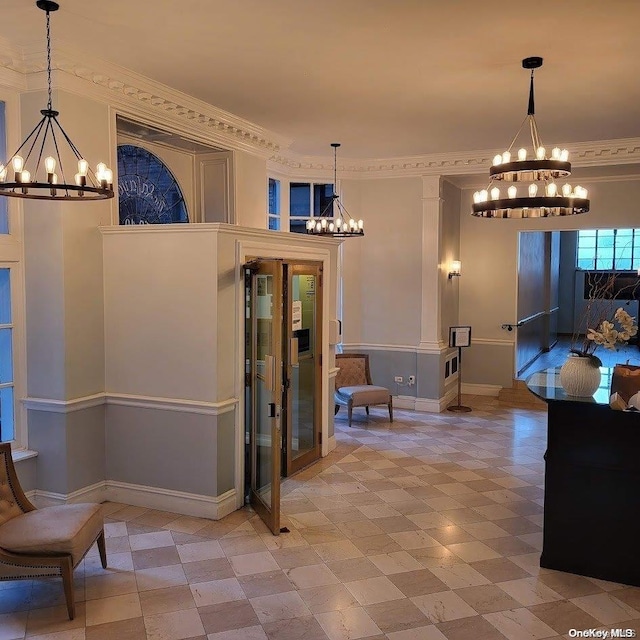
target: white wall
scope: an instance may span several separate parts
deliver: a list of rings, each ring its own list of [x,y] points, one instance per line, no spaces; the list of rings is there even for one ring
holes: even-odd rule
[[[266,160],[241,151],[234,151],[235,200],[236,224],[243,226],[263,229],[267,229],[267,209]]]

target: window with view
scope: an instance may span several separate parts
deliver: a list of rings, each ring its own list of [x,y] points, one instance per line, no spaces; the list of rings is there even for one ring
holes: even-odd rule
[[[280,181],[269,177],[268,188],[268,229],[273,230],[280,230]]]
[[[636,270],[640,268],[640,229],[600,229],[596,230],[578,230],[577,255],[577,267],[584,270],[615,271]]]
[[[310,183],[292,182],[290,185],[290,231],[298,233],[306,233],[306,225],[308,220],[313,217],[317,217],[323,214],[328,217],[333,217],[333,203],[332,199],[334,188],[333,184],[318,184]]]
[[[0,268],[0,442],[10,441],[15,438],[14,417],[14,390],[13,367],[13,329],[11,309],[10,268]]]

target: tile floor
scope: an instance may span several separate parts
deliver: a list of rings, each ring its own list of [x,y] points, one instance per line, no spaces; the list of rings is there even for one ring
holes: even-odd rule
[[[393,426],[385,421],[383,410],[373,410],[369,419],[357,412],[350,430],[339,414],[336,428],[338,447],[328,458],[283,483],[282,519],[292,532],[274,538],[249,508],[216,522],[113,503],[105,503],[109,570],[103,570],[94,548],[76,571],[77,618],[68,622],[59,580],[0,583],[0,640],[31,638],[35,640],[235,640],[358,640],[445,640],[532,639],[568,637],[569,629],[629,629],[640,633],[640,589],[538,568],[541,537],[546,412],[508,406],[494,399],[464,397],[475,410],[468,414],[427,414],[397,410]]]

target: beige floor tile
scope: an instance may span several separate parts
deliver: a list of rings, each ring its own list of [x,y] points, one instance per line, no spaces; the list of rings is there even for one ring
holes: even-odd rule
[[[148,640],[181,640],[187,638],[193,638],[204,635],[204,629],[199,615],[196,609],[187,610],[167,613],[145,617],[144,622],[147,633]]]
[[[238,580],[247,598],[249,598],[295,590],[296,589],[283,570],[274,571],[254,574],[243,576],[239,576]]]
[[[396,541],[403,550],[439,546],[440,543],[425,531],[418,530],[416,531],[410,531],[394,533],[390,533],[389,537]]]
[[[256,534],[252,535],[245,535],[234,537],[219,539],[219,542],[226,556],[229,557],[236,555],[244,555],[252,553],[266,552],[267,548],[261,538]]]
[[[314,552],[326,563],[337,561],[344,561],[363,557],[363,552],[352,542],[348,540],[338,540],[340,541],[326,542],[313,545]]]
[[[191,590],[187,585],[180,586],[141,592],[140,595],[140,602],[143,615],[148,616],[174,611],[195,608],[196,606]]]
[[[447,545],[447,548],[456,554],[466,562],[473,562],[494,559],[500,557],[500,554],[495,551],[482,542],[478,541],[474,541],[472,542],[467,542]]]
[[[26,637],[62,631],[67,631],[78,628],[82,628],[86,626],[85,607],[85,603],[80,603],[76,605],[76,614],[74,620],[69,620],[66,605],[36,609],[32,609],[29,613],[26,628]],[[5,616],[12,616],[12,618],[4,617],[0,617],[0,621],[4,620],[9,621],[13,619],[22,620],[23,612],[15,614],[5,614]],[[8,622],[10,629],[13,623]]]
[[[314,616],[301,616],[301,617],[285,619],[264,624],[263,628],[270,640],[327,640],[327,636]]]
[[[253,598],[250,601],[261,623],[264,624],[272,622],[277,622],[281,620],[311,615],[309,610],[297,592],[286,592],[283,593]]]
[[[138,591],[135,574],[132,570],[132,572],[117,572],[109,574],[96,576],[90,576],[85,579],[85,596],[86,600],[93,600],[98,598],[107,597],[129,593],[134,593]]]
[[[389,633],[387,636],[389,640],[448,640],[435,625],[428,625],[422,627]]]
[[[434,624],[450,620],[477,615],[476,611],[461,598],[452,591],[446,591],[411,597],[411,602],[422,611],[425,616]]]
[[[225,579],[189,585],[197,607],[199,607],[226,602],[245,599],[245,595],[240,584],[236,578]]]
[[[446,636],[447,640],[505,640],[505,636],[500,633],[497,629],[481,616],[473,616],[444,622],[437,625],[439,630]]]
[[[450,566],[440,567],[430,567],[430,571],[439,579],[447,585],[451,589],[456,589],[487,584],[490,582],[484,576],[467,564],[455,564]]]
[[[86,636],[86,632],[85,628],[79,628],[66,631],[62,631],[35,636],[31,636],[29,640],[85,640]]]
[[[285,571],[286,574],[290,581],[295,585],[297,589],[302,589],[315,587],[334,584],[339,584],[339,580],[326,565],[322,564],[311,565],[293,568]]]
[[[180,545],[176,545],[177,550],[182,563],[221,558],[225,555],[219,542],[215,540],[209,540],[204,542],[198,542]]]
[[[403,599],[405,596],[388,578],[384,576],[372,578],[344,583],[347,588],[358,601],[361,605],[366,606],[386,601]]]
[[[227,632],[235,630],[254,627],[259,624],[258,619],[254,610],[250,603],[246,600],[237,600],[206,606],[198,609],[206,634],[211,634]]]
[[[353,640],[379,634],[381,631],[365,610],[360,607],[347,609],[317,614],[316,618],[330,640]]]
[[[328,585],[298,590],[299,595],[313,614],[350,608],[358,606],[358,602],[343,584]]]
[[[235,555],[229,558],[232,567],[237,576],[241,576],[272,571],[280,569],[270,552],[266,551],[265,552],[253,553],[241,555]]]
[[[174,547],[174,541],[169,531],[158,531],[158,532],[138,534],[138,535],[129,535],[129,541],[132,552],[145,549],[152,549],[160,547]]]
[[[619,623],[626,620],[636,619],[640,619],[640,613],[628,605],[608,593],[599,594],[579,597],[571,599],[571,602],[603,624],[608,625]]]
[[[529,610],[522,608],[512,610],[485,614],[483,617],[501,632],[505,636],[510,640],[535,640],[543,638],[548,638],[556,635],[555,631],[535,616]]]
[[[268,640],[266,633],[261,625],[256,625],[254,626],[208,634],[208,640]]]
[[[139,597],[137,593],[128,594],[88,601],[86,604],[86,622],[87,626],[102,624],[115,621],[138,617],[142,615]]]
[[[427,625],[429,621],[422,611],[412,602],[408,598],[403,600],[391,601],[368,606],[366,610],[369,615],[383,633],[389,633]]]
[[[185,516],[182,516],[166,524],[162,528],[174,531],[193,534],[207,526],[210,522],[204,519]]]
[[[543,583],[539,578],[531,577],[498,583],[497,586],[516,600],[522,605],[527,607],[535,605],[558,600],[562,600],[562,597]]]
[[[388,554],[369,556],[370,561],[385,575],[395,574],[405,572],[419,570],[423,568],[422,564],[411,555],[405,551],[399,551]]]
[[[93,626],[86,629],[86,640],[147,640],[147,636],[144,624],[143,617],[139,617],[120,621]]]
[[[135,572],[139,592],[156,589],[161,589],[188,584],[182,565],[177,564],[175,565],[165,566],[139,570]]]
[[[555,601],[530,607],[528,610],[559,634],[568,634],[571,629],[579,630],[592,629],[600,627],[601,623],[571,602],[564,601],[558,602]]]
[[[236,576],[233,569],[227,558],[219,558],[194,562],[183,563],[182,568],[188,582],[191,583],[203,582],[232,577]]]
[[[519,608],[521,604],[497,586],[488,584],[486,585],[456,589],[455,593],[480,614],[488,613],[505,610]]]

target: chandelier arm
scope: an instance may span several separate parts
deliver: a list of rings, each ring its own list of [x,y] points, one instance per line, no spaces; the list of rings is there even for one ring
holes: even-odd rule
[[[528,118],[528,114],[523,120],[517,132],[511,142],[507,150],[510,151],[515,143],[521,132]]]
[[[32,135],[33,137],[30,147],[24,159],[25,166],[31,155],[38,139],[47,119],[45,115],[40,122],[34,135],[33,131],[20,148],[21,150],[30,139]]]
[[[68,144],[78,160],[82,159],[84,157],[80,153],[76,146],[65,131],[59,122],[56,116],[52,116],[53,120],[58,127],[60,131],[63,135]]]
[[[58,145],[58,142],[56,137],[55,130],[52,125],[51,132],[57,157],[58,157],[61,179],[62,177],[62,183],[66,185],[67,183],[64,172],[63,164]],[[69,195],[67,188],[66,194]]]
[[[11,157],[18,155],[23,148],[27,145],[34,134],[38,137],[39,131],[44,125],[45,119],[46,121],[46,116],[45,115],[37,124],[25,139],[17,150],[13,153]]]
[[[42,157],[47,136],[47,131],[51,129],[51,124],[50,119],[47,119],[47,124],[45,128],[41,143],[37,161],[36,164],[36,174],[37,172],[37,166],[39,168]]]

